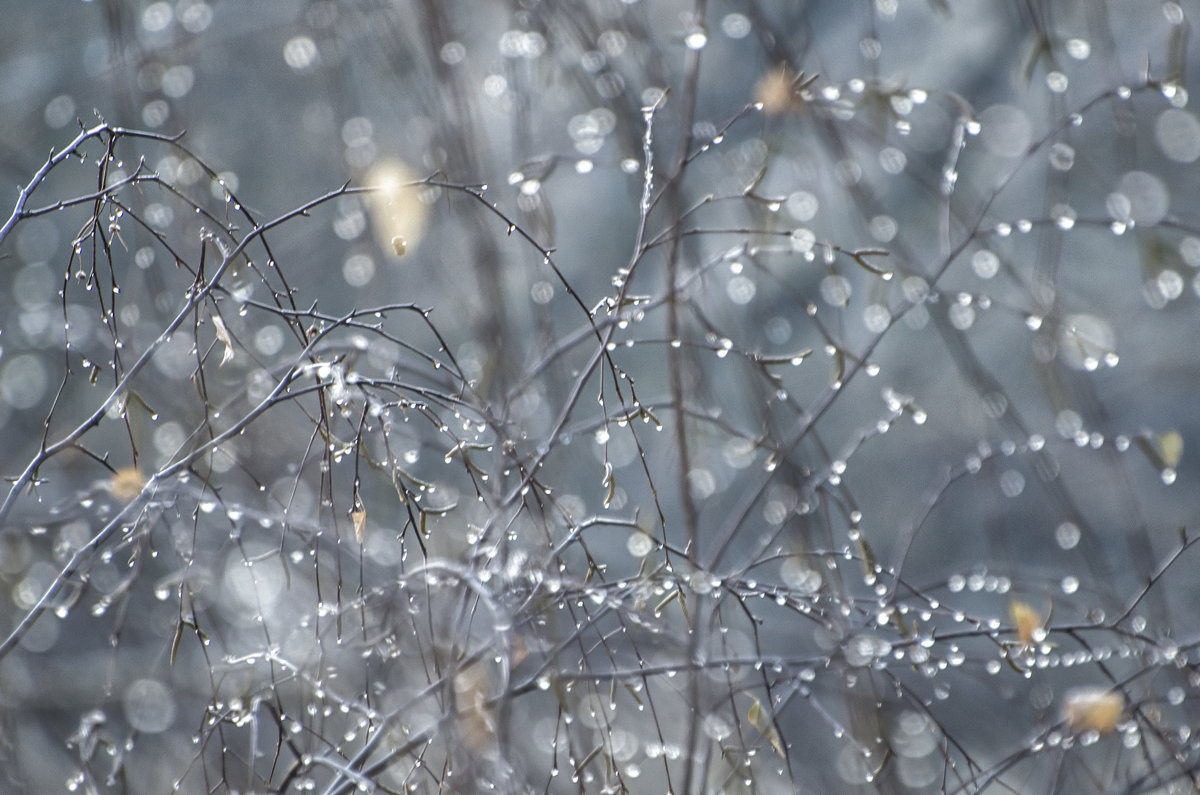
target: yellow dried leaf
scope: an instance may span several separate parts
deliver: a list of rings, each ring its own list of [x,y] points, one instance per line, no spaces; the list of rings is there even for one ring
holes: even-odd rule
[[[491,694],[495,686],[490,675],[483,665],[475,663],[459,671],[453,678],[454,697],[458,710],[458,723],[459,735],[465,747],[472,752],[485,752],[494,747],[498,734],[497,714],[491,700]]]
[[[522,637],[519,635],[513,635],[510,648],[510,657],[509,664],[515,667],[525,660],[529,655],[529,649]]]
[[[747,719],[763,736],[767,738],[776,754],[782,758],[786,758],[785,752],[781,738],[765,709],[757,698],[753,698],[753,702],[747,712]]]
[[[1062,703],[1062,715],[1068,726],[1074,732],[1094,731],[1104,734],[1113,731],[1120,720],[1124,710],[1124,697],[1120,692],[1098,688],[1091,687],[1073,689],[1065,694]]]
[[[113,474],[108,483],[108,489],[114,498],[123,501],[128,501],[137,497],[141,492],[145,484],[145,480],[139,468],[135,466],[121,468]]]
[[[1009,616],[1014,626],[1018,638],[1022,645],[1028,646],[1042,639],[1034,637],[1043,627],[1043,619],[1039,612],[1027,603],[1018,600],[1011,603],[1009,607]]]
[[[355,533],[356,540],[360,545],[364,543],[366,530],[365,524],[366,518],[366,510],[361,508],[351,512],[351,517]]]
[[[367,206],[378,245],[383,250],[391,253],[398,258],[417,246],[424,233],[429,213],[429,205],[422,201],[422,189],[417,174],[402,160],[390,158],[382,158],[371,165],[364,177],[366,184],[375,190],[367,196]]]
[[[1181,435],[1178,431],[1173,430],[1162,434],[1158,437],[1158,448],[1163,461],[1167,466],[1173,468],[1177,467],[1180,462],[1183,451],[1183,439]]]
[[[234,357],[233,345],[231,336],[222,317],[218,314],[213,313],[211,316],[213,323],[216,337],[221,342],[226,347],[219,365],[222,366]]]
[[[762,105],[763,114],[778,115],[800,108],[802,102],[795,89],[797,75],[785,66],[772,70],[759,79],[754,88],[754,100]]]

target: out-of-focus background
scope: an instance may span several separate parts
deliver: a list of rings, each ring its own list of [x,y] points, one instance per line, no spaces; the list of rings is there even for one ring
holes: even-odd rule
[[[0,547],[0,789],[43,792],[288,791],[1192,791],[1196,781],[1195,555],[1200,209],[1194,189],[1200,129],[1187,92],[1196,73],[1191,2],[678,2],[674,0],[260,2],[5,2],[0,15],[0,220],[22,204],[0,234],[0,420],[5,440]]]

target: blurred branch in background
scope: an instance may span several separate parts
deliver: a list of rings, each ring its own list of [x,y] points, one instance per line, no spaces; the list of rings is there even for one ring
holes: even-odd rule
[[[7,441],[0,519],[0,777],[12,791],[180,792],[1190,792],[1197,788],[1195,546],[1194,304],[1200,299],[1200,223],[1188,168],[1200,158],[1200,122],[1189,108],[1191,20],[1181,4],[834,2],[285,2],[258,4],[111,1],[54,9],[9,2],[0,36],[0,167],[15,186],[0,234],[0,419]]]

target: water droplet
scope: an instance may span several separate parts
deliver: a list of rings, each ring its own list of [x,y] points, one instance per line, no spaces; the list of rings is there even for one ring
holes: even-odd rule
[[[1058,204],[1052,208],[1050,214],[1059,228],[1063,230],[1069,230],[1073,228],[1077,219],[1077,214],[1075,210],[1069,206],[1064,204]]]
[[[698,50],[702,49],[706,46],[708,39],[706,31],[701,27],[697,27],[688,32],[684,38],[685,46],[689,49],[694,50]]]
[[[1056,142],[1050,147],[1048,156],[1051,167],[1059,171],[1068,171],[1073,167],[1075,160],[1075,149],[1071,146],[1063,142]]]
[[[972,268],[976,275],[983,279],[991,279],[998,273],[1000,262],[999,257],[994,253],[987,249],[980,249],[973,254],[971,261]]]

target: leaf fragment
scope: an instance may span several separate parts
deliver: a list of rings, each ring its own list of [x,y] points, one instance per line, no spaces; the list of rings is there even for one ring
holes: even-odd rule
[[[1161,457],[1165,464],[1172,468],[1177,467],[1181,460],[1183,451],[1183,438],[1177,430],[1171,430],[1158,436],[1158,446]]]
[[[1092,687],[1074,689],[1065,694],[1061,707],[1062,715],[1071,731],[1080,733],[1090,731],[1105,734],[1112,732],[1116,727],[1122,716],[1125,706],[1124,696],[1118,691]]]
[[[616,488],[615,478],[613,476],[613,468],[611,462],[604,461],[604,474],[602,480],[602,484],[606,489],[606,493],[602,504],[605,508],[609,508],[615,496]]]
[[[140,494],[145,485],[145,479],[138,466],[131,466],[120,469],[113,473],[107,484],[108,491],[115,499],[126,502],[135,498]]]
[[[753,701],[747,712],[747,719],[770,743],[773,749],[778,756],[785,759],[786,755],[782,740],[767,711],[757,697],[752,697]]]
[[[366,528],[365,526],[366,516],[366,511],[362,509],[351,511],[351,517],[355,533],[355,537],[358,544],[362,545],[365,541]]]
[[[218,313],[214,312],[210,314],[213,322],[216,337],[225,347],[219,366],[222,366],[234,358],[234,350],[231,336],[223,319]]]
[[[1021,644],[1027,647],[1040,640],[1036,635],[1040,635],[1043,627],[1043,618],[1039,612],[1027,603],[1019,600],[1015,600],[1009,604],[1009,616]]]

